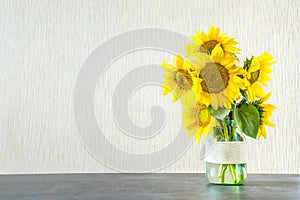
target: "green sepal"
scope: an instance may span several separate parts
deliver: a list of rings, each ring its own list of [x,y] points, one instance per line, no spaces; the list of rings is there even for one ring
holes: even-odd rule
[[[250,67],[252,62],[253,56],[249,59],[247,57],[245,62],[244,60],[244,64],[243,69],[247,71],[248,71],[248,70]]]
[[[209,113],[214,117],[221,120],[224,119],[229,113],[231,111],[225,108],[221,107],[216,110],[214,109],[210,106],[208,108]]]

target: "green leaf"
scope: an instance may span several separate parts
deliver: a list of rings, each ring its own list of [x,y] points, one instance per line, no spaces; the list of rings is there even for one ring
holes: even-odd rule
[[[248,136],[253,138],[256,139],[260,122],[260,118],[259,113],[255,106],[254,106],[250,104],[244,103],[238,108],[237,106],[234,110],[234,114],[233,116],[239,128],[242,132]]]
[[[216,110],[214,109],[210,106],[209,105],[208,110],[212,116],[216,118],[221,120],[225,118],[225,116],[227,116],[229,114],[230,110],[225,109],[227,108],[220,107],[220,108]]]

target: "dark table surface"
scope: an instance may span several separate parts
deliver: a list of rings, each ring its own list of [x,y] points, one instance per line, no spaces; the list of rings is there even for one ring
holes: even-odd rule
[[[79,200],[94,199],[113,200],[117,199],[126,200],[139,200],[148,199],[152,200],[161,199],[186,199],[190,200],[197,199],[271,199],[300,199],[300,175],[265,175],[249,174],[244,185],[240,186],[230,186],[212,185],[207,182],[204,174],[70,174],[60,175],[0,175],[0,199],[3,200],[7,199],[12,200],[18,199],[43,200],[43,199],[56,200],[81,199]]]

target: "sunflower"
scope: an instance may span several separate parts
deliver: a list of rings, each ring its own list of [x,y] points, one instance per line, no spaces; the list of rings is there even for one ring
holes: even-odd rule
[[[276,125],[274,123],[270,122],[270,117],[271,119],[272,111],[277,107],[271,104],[266,104],[265,102],[270,98],[271,94],[272,93],[270,93],[266,95],[259,100],[254,101],[252,104],[256,107],[259,112],[260,116],[260,124],[257,137],[258,137],[258,140],[262,135],[265,139],[267,136],[265,125],[273,127]]]
[[[267,86],[267,81],[268,81],[272,79],[268,76],[273,70],[268,66],[270,66],[276,63],[276,61],[274,61],[272,56],[267,52],[264,53],[258,57],[252,57],[252,59],[248,60],[246,60],[245,64],[246,72],[247,70],[246,76],[250,84],[247,88],[248,93],[248,97],[250,101],[254,101],[256,97],[260,98],[264,96],[265,94],[263,90],[262,85]]]
[[[200,75],[197,77],[193,77],[193,91],[197,94],[198,100],[207,106],[210,105],[215,109],[217,109],[220,107],[225,107],[229,109],[231,108],[231,103],[239,98],[240,92],[240,88],[244,88],[247,82],[238,76],[245,72],[243,69],[235,66],[236,60],[234,57],[228,55],[224,55],[220,45],[217,45],[214,50],[214,51],[210,57],[207,55],[205,59],[202,55],[201,60],[201,64],[199,61],[198,63]]]
[[[163,75],[165,79],[164,83],[163,84],[163,89],[162,91],[164,95],[169,94],[172,90],[173,94],[172,101],[173,103],[175,102],[184,95],[187,91],[191,91],[192,89],[193,83],[192,78],[191,69],[193,70],[194,69],[191,63],[187,61],[184,61],[182,57],[178,55],[174,58],[174,62],[175,66],[173,66],[169,64],[164,61],[162,65],[161,65],[163,69],[167,72]]]
[[[185,45],[185,49],[189,58],[196,57],[200,54],[203,53],[208,54],[212,54],[218,44],[222,47],[223,54],[228,54],[230,55],[239,53],[240,49],[235,46],[239,42],[236,42],[234,38],[226,36],[226,34],[224,33],[220,34],[220,30],[219,28],[215,28],[212,24],[207,34],[206,35],[203,31],[199,32],[195,31],[196,35],[195,36],[191,36],[191,39],[195,42]]]
[[[188,92],[182,99],[182,103],[184,110],[182,111],[183,121],[182,121],[184,129],[189,131],[187,136],[189,137],[195,135],[194,139],[196,140],[194,141],[200,142],[202,134],[204,133],[205,138],[208,133],[212,133],[213,129],[213,127],[215,127],[217,122],[215,118],[211,116],[206,106],[198,101],[195,96],[196,95],[192,92]]]

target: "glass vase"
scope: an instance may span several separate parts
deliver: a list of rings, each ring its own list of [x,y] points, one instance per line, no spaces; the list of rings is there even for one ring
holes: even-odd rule
[[[212,145],[210,145],[209,150],[204,160],[206,163],[206,177],[209,182],[213,184],[235,185],[239,185],[243,184],[247,176],[246,161],[247,163],[246,145],[245,138],[241,137],[239,133],[236,133],[236,141],[217,141]]]

